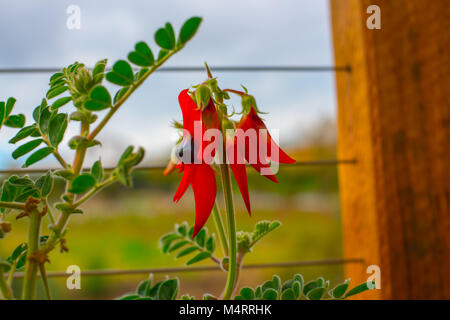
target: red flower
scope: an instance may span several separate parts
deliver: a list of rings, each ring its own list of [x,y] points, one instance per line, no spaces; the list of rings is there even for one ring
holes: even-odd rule
[[[203,111],[198,108],[195,102],[188,93],[188,89],[181,91],[179,98],[179,103],[182,111],[184,135],[179,152],[183,153],[187,152],[189,153],[187,161],[181,163],[180,169],[183,173],[181,181],[173,199],[177,203],[191,184],[194,193],[195,205],[195,221],[193,233],[194,238],[205,224],[211,212],[215,202],[217,188],[216,183],[215,174],[209,163],[205,162],[202,155],[205,146],[202,141],[203,133],[210,128],[219,129],[219,122],[214,104],[211,99]],[[202,128],[201,136],[194,136],[194,123],[201,120]],[[179,157],[186,159],[186,154],[178,154]]]
[[[244,159],[256,170],[261,174],[263,169],[270,172],[270,166],[267,160],[279,163],[291,164],[296,161],[286,154],[271,137],[263,121],[258,115],[254,107],[250,107],[249,113],[243,116],[238,124],[234,139],[227,139],[227,151],[231,169],[235,177],[243,198],[244,202],[249,213],[251,216],[251,208],[249,199],[248,188]],[[254,130],[256,143],[246,143],[246,136],[250,130]],[[279,183],[276,178],[272,173],[263,175],[275,183]]]

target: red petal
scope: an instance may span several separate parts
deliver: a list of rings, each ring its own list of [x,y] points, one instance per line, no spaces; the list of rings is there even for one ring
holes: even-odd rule
[[[243,199],[248,212],[251,217],[251,208],[248,189],[248,184],[246,170],[246,164],[238,163],[237,148],[235,143],[227,141],[227,155],[230,166],[241,193]]]
[[[193,239],[197,234],[202,228],[206,222],[211,212],[215,202],[217,189],[215,176],[214,172],[210,166],[206,164],[195,165],[197,166],[196,172],[192,181],[192,185],[194,193],[195,203],[195,221],[193,233]]]
[[[240,154],[244,155],[245,160],[256,170],[262,175],[262,168],[266,168],[270,171],[270,167],[265,158],[261,159],[259,155],[260,148],[259,143],[261,142],[257,138],[257,146],[251,146],[246,141],[243,146],[241,145],[237,146],[238,150]],[[239,124],[238,129],[242,129],[243,131],[236,131],[236,137],[235,142],[237,139],[237,137],[244,133],[244,135],[246,130],[251,129],[258,130],[258,128],[252,127],[254,124],[250,115],[244,117]],[[263,176],[276,183],[279,182],[273,174],[263,175]],[[251,161],[250,152],[256,152],[256,163],[253,161]],[[241,138],[241,142],[245,140]]]
[[[183,175],[178,188],[173,198],[173,201],[178,202],[184,194],[191,183],[194,177],[196,172],[197,166],[193,164],[185,164],[182,166],[183,170]]]
[[[183,129],[187,130],[191,134],[192,138],[194,134],[194,121],[199,121],[201,118],[201,111],[197,109],[197,105],[188,93],[188,89],[184,89],[186,90],[181,91],[178,98],[180,106],[182,111],[183,121]]]
[[[268,148],[264,151],[271,156],[267,157],[272,161],[279,163],[290,164],[297,162],[284,152],[279,146],[272,138],[266,126],[261,118],[257,114],[253,107],[251,108],[246,125],[250,127],[254,128],[258,130],[262,129],[266,130],[267,134],[266,144]],[[275,155],[272,155],[272,143],[274,150]],[[264,141],[259,141],[260,143],[264,143]]]

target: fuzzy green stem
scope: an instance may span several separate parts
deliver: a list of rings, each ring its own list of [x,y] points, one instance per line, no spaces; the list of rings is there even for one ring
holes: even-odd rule
[[[21,203],[14,202],[10,202],[0,201],[0,208],[16,209],[19,210],[25,210],[25,204]]]
[[[45,266],[43,262],[42,264],[39,265],[39,266],[41,277],[43,281],[44,286],[47,297],[48,300],[52,300],[51,296],[50,289],[48,282],[48,278],[46,272]]]
[[[228,248],[227,239],[220,211],[218,207],[217,202],[215,202],[212,213],[213,213],[213,215],[217,231],[218,231],[220,244],[221,244],[224,254],[226,257],[228,254]]]
[[[13,280],[15,271],[16,271],[16,267],[18,262],[18,259],[11,264],[7,280],[7,283],[11,288]]]
[[[223,295],[223,299],[226,300],[230,299],[233,293],[236,281],[237,271],[237,248],[236,231],[233,198],[229,168],[227,164],[221,164],[220,167],[223,189],[225,201],[227,216],[228,223],[229,241],[229,263],[227,280],[225,289]]]
[[[39,250],[39,244],[41,221],[41,214],[37,209],[33,209],[30,213],[30,221],[28,237],[28,243],[27,260],[23,286],[22,298],[25,300],[31,300],[35,298],[36,288],[36,284],[38,267],[38,263],[33,255]]]
[[[12,291],[10,287],[7,283],[4,276],[3,268],[4,267],[0,266],[0,291],[4,298],[8,300],[13,300],[13,298]]]
[[[117,180],[117,178],[113,176],[110,177],[102,182],[102,183],[98,185],[88,192],[81,198],[74,203],[73,206],[74,209],[78,207],[82,204],[88,200],[93,196],[99,191],[109,185],[113,183]]]

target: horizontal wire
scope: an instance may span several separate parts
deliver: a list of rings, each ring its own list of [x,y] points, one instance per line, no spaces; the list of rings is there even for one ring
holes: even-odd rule
[[[280,164],[280,167],[290,167],[313,166],[326,166],[341,165],[348,164],[353,165],[357,163],[357,159],[330,159],[328,160],[300,161],[292,164]],[[42,168],[30,169],[14,168],[9,169],[0,169],[0,174],[26,174],[43,173],[49,170],[56,171],[62,168]],[[148,166],[140,166],[133,169],[136,171],[154,171],[163,170],[167,167],[164,165],[152,165]],[[115,167],[107,167],[103,169],[109,172],[115,170]],[[91,168],[84,168],[83,171],[89,171]]]
[[[81,271],[81,276],[116,276],[120,275],[143,274],[156,273],[154,274],[167,273],[204,272],[219,271],[221,270],[219,266],[198,266],[196,267],[181,267],[159,268],[135,269],[130,270],[108,269],[102,269]],[[328,259],[304,261],[297,261],[273,263],[255,264],[251,264],[243,265],[242,268],[247,269],[256,269],[279,268],[301,267],[327,265],[339,265],[353,263],[363,264],[365,260],[355,258],[353,259]],[[51,271],[46,273],[48,277],[66,277],[72,274],[61,271]],[[24,278],[24,272],[14,273],[14,278]]]
[[[222,66],[210,67],[211,71],[222,72],[351,72],[351,68],[349,65],[343,66],[303,66],[294,65],[290,66]],[[62,68],[53,67],[31,68],[22,67],[24,68],[0,68],[0,74],[34,73],[53,73],[60,72]],[[206,68],[195,66],[170,66],[168,67],[162,67],[156,70],[158,72],[204,72]],[[134,68],[135,72],[140,68]],[[110,67],[105,70],[110,71]]]

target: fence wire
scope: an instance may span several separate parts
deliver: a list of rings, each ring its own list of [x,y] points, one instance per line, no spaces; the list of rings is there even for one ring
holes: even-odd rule
[[[306,66],[293,65],[289,66],[220,66],[210,67],[211,71],[220,72],[351,72],[351,68],[349,65],[343,66]],[[31,68],[22,67],[20,68],[0,68],[0,74],[36,73],[54,73],[59,72],[63,68],[53,67]],[[157,69],[156,72],[204,72],[206,67],[200,66],[169,66],[167,67],[162,67]],[[107,67],[106,71],[110,71],[112,69]],[[134,67],[135,71],[140,70]]]
[[[159,268],[133,269],[129,270],[109,269],[86,270],[81,272],[81,276],[112,276],[144,274],[165,274],[176,273],[199,272],[204,272],[221,271],[220,266],[198,266],[196,267],[181,267]],[[254,264],[245,264],[241,267],[244,269],[257,269],[280,268],[300,267],[315,266],[332,265],[353,264],[351,263],[364,264],[364,259],[328,259],[304,261],[295,261],[274,263]],[[62,277],[66,277],[71,274],[63,271],[49,271],[46,276],[55,278]],[[24,278],[24,272],[14,273],[14,278]]]

